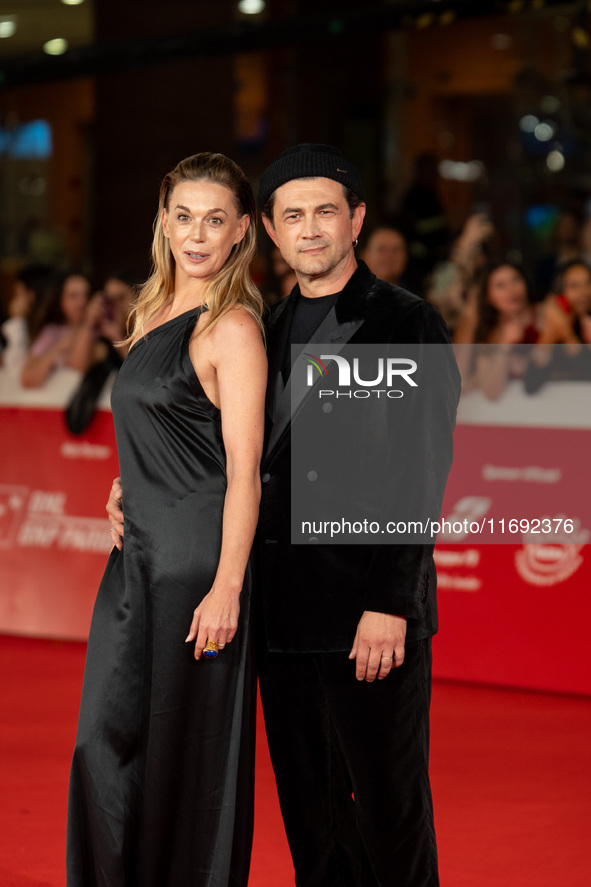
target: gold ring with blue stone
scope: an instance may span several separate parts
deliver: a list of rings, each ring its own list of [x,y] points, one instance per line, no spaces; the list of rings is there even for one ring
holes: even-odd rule
[[[218,655],[219,645],[217,641],[208,640],[203,650],[203,655],[207,658],[216,658]]]

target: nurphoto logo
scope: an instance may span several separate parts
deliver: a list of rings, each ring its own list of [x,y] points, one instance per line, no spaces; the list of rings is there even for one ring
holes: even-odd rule
[[[379,357],[370,368],[365,361],[362,370],[360,366],[360,360],[357,356],[350,360],[340,354],[322,354],[318,356],[305,352],[301,357],[307,362],[307,386],[312,387],[319,378],[328,378],[329,374],[326,362],[332,361],[336,364],[337,374],[337,385],[339,389],[346,388],[352,390],[346,391],[336,391],[332,389],[319,389],[318,398],[335,396],[342,397],[368,398],[374,395],[378,397],[382,395],[395,399],[403,397],[405,392],[393,386],[402,382],[413,388],[418,388],[417,382],[411,377],[417,371],[417,362],[409,358]],[[361,376],[370,373],[370,379]]]

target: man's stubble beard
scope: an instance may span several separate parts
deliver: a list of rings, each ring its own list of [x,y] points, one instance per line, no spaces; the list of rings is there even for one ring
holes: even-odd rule
[[[335,251],[328,247],[321,255],[306,258],[297,252],[294,260],[293,269],[296,273],[308,278],[316,278],[328,275],[347,257],[349,250],[347,250],[340,256],[335,255]]]

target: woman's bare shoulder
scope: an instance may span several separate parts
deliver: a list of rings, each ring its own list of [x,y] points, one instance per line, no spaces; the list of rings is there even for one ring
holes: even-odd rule
[[[262,330],[254,315],[248,309],[241,305],[236,305],[224,314],[215,324],[211,330],[212,343],[216,344],[245,342],[251,340],[262,341]]]

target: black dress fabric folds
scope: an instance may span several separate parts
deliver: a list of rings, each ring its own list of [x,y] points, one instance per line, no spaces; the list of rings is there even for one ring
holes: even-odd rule
[[[68,821],[67,887],[246,887],[252,835],[256,681],[252,656],[250,608],[250,566],[246,574],[237,635],[215,660],[194,661],[194,644],[184,644],[195,608],[211,587],[219,560],[226,479],[220,412],[206,397],[189,358],[189,341],[202,308],[179,315],[150,332],[132,348],[117,377],[112,399],[123,491],[125,534],[123,551],[112,550],[98,593],[90,633],[78,730],[71,772]]]

